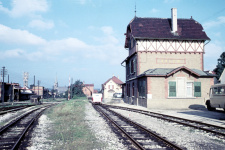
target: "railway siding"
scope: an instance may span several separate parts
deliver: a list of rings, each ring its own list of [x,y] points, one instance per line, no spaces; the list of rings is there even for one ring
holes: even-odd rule
[[[130,120],[118,114],[111,110],[106,109],[100,106],[94,106],[96,109],[97,110],[111,121],[119,130],[123,132],[123,133],[138,149],[153,149],[157,148],[164,149],[182,149],[180,147],[155,133],[147,129],[141,125]]]
[[[161,119],[158,119],[154,117],[144,115],[136,112],[132,112],[127,110],[116,109],[112,109],[118,113],[122,114],[129,117],[132,120],[141,124],[149,129],[154,131],[164,137],[165,137],[171,141],[174,141],[176,144],[184,146],[188,149],[223,149],[224,145],[224,140],[213,135],[190,127],[186,127],[182,125],[172,122],[165,121]]]

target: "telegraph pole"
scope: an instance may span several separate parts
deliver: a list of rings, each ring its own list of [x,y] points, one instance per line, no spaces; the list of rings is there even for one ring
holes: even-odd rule
[[[2,100],[2,103],[4,103],[4,97],[5,93],[4,88],[4,78],[7,73],[7,69],[6,71],[5,66],[1,67],[3,68],[1,71],[1,75],[3,79],[2,86],[2,92],[1,96]]]

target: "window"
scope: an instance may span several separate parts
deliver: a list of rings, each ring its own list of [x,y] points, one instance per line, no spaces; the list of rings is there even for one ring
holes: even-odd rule
[[[187,87],[186,91],[187,97],[193,97],[193,82],[187,82]]]
[[[114,89],[114,85],[112,85],[112,89]]]
[[[132,96],[134,96],[134,92],[135,86],[134,88],[134,83],[133,81],[132,88]]]
[[[130,97],[130,84],[127,84],[127,96]]]
[[[225,93],[225,87],[214,87],[213,90],[212,94],[213,92],[213,95],[224,95]]]
[[[131,73],[134,73],[134,62],[135,61],[131,60]]]
[[[192,97],[201,97],[201,82],[189,82],[191,81],[186,82],[186,78],[182,78],[180,77],[175,81],[169,81],[169,97],[185,98]],[[212,91],[215,92],[215,91],[216,90]]]
[[[136,72],[136,65],[137,67],[136,63],[136,59],[134,59],[130,61],[130,74],[132,74]]]
[[[139,80],[138,83],[138,88],[139,96],[144,96],[142,97],[146,96],[146,81],[144,80]]]

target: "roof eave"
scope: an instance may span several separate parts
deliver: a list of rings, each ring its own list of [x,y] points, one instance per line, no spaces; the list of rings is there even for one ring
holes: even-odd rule
[[[208,41],[212,40],[210,38],[206,39],[192,39],[178,38],[162,38],[148,37],[134,37],[135,41],[137,39],[151,39],[149,40],[154,39],[166,40],[164,39],[169,40],[194,40],[203,41],[210,40]]]

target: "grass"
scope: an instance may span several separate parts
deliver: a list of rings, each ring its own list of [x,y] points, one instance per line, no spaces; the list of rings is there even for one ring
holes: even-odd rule
[[[41,99],[42,102],[63,102],[68,100],[65,98],[58,98],[52,99],[54,98],[50,98],[46,99]]]
[[[101,144],[97,142],[97,140],[90,130],[85,122],[85,106],[88,102],[87,98],[78,98],[80,99],[75,99],[67,101],[56,106],[50,109],[46,112],[48,117],[54,122],[54,128],[53,126],[50,136],[51,141],[55,141],[53,149],[62,150],[60,149],[71,150],[75,149],[78,150],[101,149]]]

